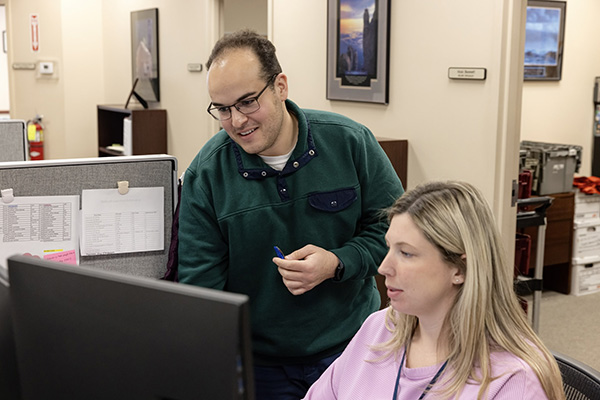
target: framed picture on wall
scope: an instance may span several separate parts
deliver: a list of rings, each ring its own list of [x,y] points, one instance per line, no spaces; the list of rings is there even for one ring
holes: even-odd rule
[[[388,104],[388,94],[390,11],[391,0],[328,0],[327,81],[327,99],[379,103]]]
[[[566,2],[559,1],[528,0],[527,7],[524,66],[524,80],[561,80],[564,41]]]
[[[131,12],[131,40],[132,62],[132,83],[138,81],[135,87],[135,91],[146,101],[156,102],[160,100],[159,69],[158,22],[158,8]]]

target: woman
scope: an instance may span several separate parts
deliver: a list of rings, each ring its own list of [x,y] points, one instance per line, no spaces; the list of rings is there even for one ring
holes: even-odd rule
[[[458,182],[434,182],[422,185],[403,195],[387,212],[390,223],[386,238],[389,250],[378,271],[384,276],[391,307],[373,314],[368,318],[342,354],[309,390],[306,399],[407,399],[414,400],[422,398],[441,399],[564,399],[561,376],[556,361],[530,327],[513,290],[513,266],[507,264],[500,237],[491,212],[481,193],[470,184]]]

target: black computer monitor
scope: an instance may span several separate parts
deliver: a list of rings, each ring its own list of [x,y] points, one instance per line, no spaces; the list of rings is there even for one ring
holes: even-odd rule
[[[0,265],[0,399],[5,400],[16,400],[20,399],[17,368],[15,352],[14,339],[10,308],[9,289],[7,271],[4,266]]]
[[[120,274],[86,267],[55,263],[25,256],[13,256],[8,259],[11,309],[14,326],[17,361],[23,398],[32,400],[43,399],[255,399],[249,326],[249,305],[247,296],[163,281]]]

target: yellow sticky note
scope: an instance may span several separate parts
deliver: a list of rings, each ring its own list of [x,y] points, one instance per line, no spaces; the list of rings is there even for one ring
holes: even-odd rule
[[[27,132],[28,134],[28,139],[30,142],[36,140],[36,127],[34,124],[30,124],[29,123]]]

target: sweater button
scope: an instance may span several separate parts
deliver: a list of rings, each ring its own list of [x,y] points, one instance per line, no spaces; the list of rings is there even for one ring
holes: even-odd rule
[[[333,208],[337,207],[337,201],[333,200],[335,201],[331,201],[330,206],[331,204],[332,209]]]
[[[249,174],[248,172],[244,172],[243,175],[244,178],[248,178]]]
[[[315,151],[311,149],[310,151],[309,149],[309,154],[310,156],[314,156],[315,155]]]
[[[294,169],[295,168],[298,168],[299,166],[299,164],[296,160],[293,164]]]
[[[261,174],[264,178],[265,177],[267,176],[267,172],[266,171],[262,171]]]

